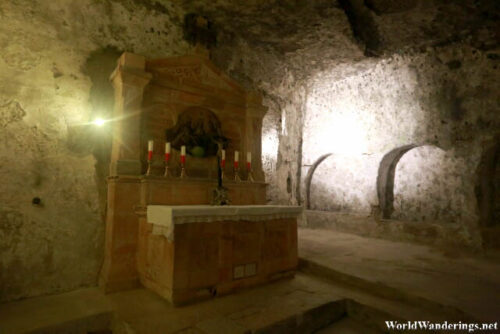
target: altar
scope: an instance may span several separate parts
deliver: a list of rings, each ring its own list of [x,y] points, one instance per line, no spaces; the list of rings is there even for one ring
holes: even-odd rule
[[[266,186],[261,158],[262,119],[266,111],[259,93],[247,91],[215,67],[205,55],[194,55],[151,60],[131,53],[123,53],[111,78],[115,91],[115,107],[112,125],[113,137],[107,196],[105,252],[99,283],[106,293],[145,286],[176,305],[204,298],[226,294],[239,289],[293,275],[297,266],[297,218],[301,211],[300,207],[274,206],[266,205]],[[209,204],[229,204],[221,207]]]
[[[300,207],[258,205],[240,206],[214,206],[198,205],[178,206],[148,205],[146,215],[141,216],[138,264],[141,283],[175,304],[181,304],[189,301],[228,293],[237,289],[292,276],[297,266],[297,232],[296,217],[302,211]]]

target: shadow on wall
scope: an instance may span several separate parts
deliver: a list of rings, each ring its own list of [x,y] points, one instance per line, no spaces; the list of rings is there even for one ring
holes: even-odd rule
[[[377,177],[377,194],[379,198],[380,210],[383,218],[387,219],[391,218],[404,221],[422,221],[451,224],[462,222],[467,212],[467,208],[463,206],[469,201],[469,194],[466,181],[470,175],[466,159],[457,155],[453,151],[447,151],[433,145],[424,145],[410,144],[391,150],[381,159]]]
[[[382,218],[389,219],[394,211],[394,184],[396,167],[399,161],[405,153],[414,148],[420,146],[415,144],[411,144],[396,148],[385,154],[380,163],[377,178],[377,194],[378,196],[380,209],[382,213]]]
[[[111,74],[116,67],[117,61],[122,52],[112,47],[106,47],[95,51],[89,56],[81,71],[90,77],[92,84],[89,96],[89,101],[92,108],[90,115],[92,120],[96,118],[111,119],[113,114],[114,106],[114,90],[109,78]],[[80,135],[76,135],[76,141],[84,142],[92,147],[92,152],[96,160],[96,183],[99,194],[101,214],[104,220],[105,215],[106,201],[107,195],[106,178],[108,175],[111,150],[111,131],[109,124],[101,129],[94,129],[94,125],[90,137],[86,129],[80,132],[87,133],[87,137]]]
[[[475,191],[477,200],[479,215],[479,226],[487,233],[483,233],[483,237],[484,241],[487,245],[498,244],[498,240],[492,240],[499,236],[493,233],[488,229],[500,227],[500,135],[495,140],[485,143],[481,158],[476,173],[476,184]]]
[[[401,157],[411,149],[421,146],[421,145],[411,144],[396,148],[385,155],[380,163],[377,180],[377,193],[383,218],[389,219],[394,211],[394,183],[396,167]],[[305,178],[306,204],[306,209],[311,210],[311,187],[313,176],[319,165],[334,153],[328,153],[319,157],[311,166]]]
[[[470,175],[467,160],[451,151],[446,151],[437,146],[413,143],[395,148],[384,155],[380,160],[375,156],[370,160],[360,164],[357,158],[348,160],[338,159],[332,162],[330,158],[332,153],[322,155],[314,162],[308,171],[305,180],[305,207],[309,210],[337,211],[334,205],[340,205],[349,212],[364,212],[353,210],[361,207],[355,202],[357,197],[362,198],[364,206],[367,198],[371,201],[370,195],[361,197],[373,189],[373,196],[378,198],[382,218],[406,221],[436,222],[454,225],[461,222],[465,215],[463,206],[469,199],[467,180]],[[500,185],[493,187],[492,182],[500,183],[500,177],[496,171],[498,158],[497,148],[492,146],[486,151],[480,171],[482,186],[477,188],[481,208],[485,226],[498,219],[499,210],[494,208],[497,196],[494,187],[500,190]],[[319,198],[323,203],[321,209],[316,203]],[[321,175],[320,180],[312,179]],[[313,190],[312,187],[324,187]]]
[[[327,158],[334,153],[328,153],[319,157],[313,164],[309,170],[307,174],[305,179],[306,201],[306,209],[310,210],[311,208],[311,184],[314,173],[318,166]]]

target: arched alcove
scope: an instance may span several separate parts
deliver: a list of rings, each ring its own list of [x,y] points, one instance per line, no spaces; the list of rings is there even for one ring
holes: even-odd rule
[[[203,155],[208,156],[214,156],[217,152],[218,148],[218,144],[222,145],[226,148],[228,140],[222,133],[222,126],[220,121],[216,114],[207,108],[199,107],[189,107],[180,113],[176,123],[172,128],[166,129],[166,141],[171,142],[173,147],[179,150],[182,145],[186,145],[187,150],[190,152],[193,148],[198,147],[202,149]]]
[[[498,226],[500,225],[500,138],[496,138],[498,139],[485,144],[477,170],[477,180],[475,189],[479,213],[479,223],[482,228],[488,228]]]
[[[375,195],[373,189],[373,181],[376,174],[377,162],[372,157],[364,155],[349,155],[343,154],[329,153],[319,157],[311,167],[306,176],[305,184],[306,188],[306,207],[311,210],[350,213],[359,213],[368,214],[371,208],[372,200]]]
[[[465,200],[466,192],[463,180],[463,174],[466,169],[465,160],[453,154],[433,145],[417,145],[413,144],[396,148],[385,155],[380,164],[377,183],[377,189],[383,217],[387,219],[392,218],[405,221],[427,221],[452,223],[461,220],[461,208]]]
[[[306,201],[306,209],[311,209],[311,205],[310,201],[311,197],[311,184],[314,173],[319,165],[327,158],[331,155],[332,155],[332,153],[328,153],[319,157],[312,165],[308,171],[308,172],[305,179]]]
[[[377,182],[377,193],[383,218],[388,219],[390,218],[394,209],[394,184],[395,172],[397,164],[403,155],[410,150],[419,146],[415,144],[409,144],[396,148],[385,154],[380,163],[378,171]]]

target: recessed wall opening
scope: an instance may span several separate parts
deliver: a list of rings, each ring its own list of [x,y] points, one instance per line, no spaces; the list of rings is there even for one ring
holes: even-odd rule
[[[316,160],[309,170],[305,180],[306,192],[307,208],[311,210],[315,210],[348,213],[370,213],[370,207],[370,189],[373,188],[372,167],[373,162],[371,158],[363,155],[352,155],[329,153],[322,156]]]
[[[455,222],[459,217],[462,196],[459,191],[461,181],[459,171],[455,170],[455,164],[452,158],[443,150],[434,146],[421,146],[408,151],[401,159],[396,167],[394,186],[394,209],[393,218],[411,221],[432,221]]]

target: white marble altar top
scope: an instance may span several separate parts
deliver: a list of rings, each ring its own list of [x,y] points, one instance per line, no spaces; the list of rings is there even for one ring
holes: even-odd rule
[[[157,205],[147,205],[147,222],[153,224],[153,234],[161,234],[171,241],[173,241],[175,224],[179,224],[199,222],[234,221],[238,221],[242,220],[249,221],[257,221],[288,218],[295,218],[302,213],[303,208],[299,206],[258,205],[243,205],[239,206],[235,205],[222,206],[200,205],[183,205],[179,206]]]

